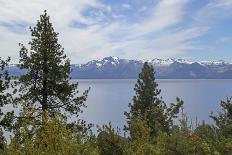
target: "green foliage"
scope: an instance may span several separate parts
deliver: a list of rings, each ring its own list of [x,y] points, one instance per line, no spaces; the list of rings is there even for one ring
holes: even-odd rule
[[[218,140],[219,136],[218,133],[214,126],[209,126],[211,125],[206,124],[203,122],[204,123],[200,125],[194,130],[194,134],[195,134],[205,141],[208,145],[210,149],[211,152],[218,152],[219,148],[218,147],[220,143],[219,138]]]
[[[232,151],[232,96],[231,98],[227,98],[227,100],[225,101],[221,101],[221,106],[223,111],[218,114],[220,115],[216,116],[211,115],[210,117],[215,121],[217,134],[218,138],[217,146],[216,146],[221,153],[225,155],[230,155]]]
[[[144,116],[139,115],[139,116],[134,117],[131,121],[130,127],[131,133],[131,140],[137,143],[138,143],[142,144],[151,140],[150,138],[150,134],[151,130],[147,124],[146,119],[146,117]]]
[[[134,154],[138,155],[145,154],[156,154],[157,152],[152,142],[151,143],[150,133],[151,135],[151,130],[148,126],[145,118],[147,117],[139,115],[138,115],[131,120],[130,125],[130,136],[129,147],[128,145],[126,152],[125,150],[125,154]]]
[[[224,135],[226,137],[232,137],[232,96],[231,98],[227,98],[227,100],[225,101],[221,101],[221,104],[220,104],[223,109],[223,112],[219,113],[219,115],[217,116],[211,116],[211,118],[215,121],[216,125],[220,131],[222,135]]]
[[[10,63],[10,59],[9,56],[6,60],[2,60],[0,57],[0,152],[4,149],[6,145],[6,141],[3,135],[4,130],[6,130],[11,131],[13,122],[14,115],[14,111],[10,110],[12,111],[3,110],[3,106],[4,107],[11,104],[12,102],[12,92],[9,91],[9,88],[11,88],[11,77],[6,69],[8,66],[9,61]]]
[[[27,49],[24,45],[20,44],[21,48],[20,53],[19,67],[22,69],[26,69],[29,71],[27,73],[19,78],[19,88],[18,90],[20,94],[15,102],[20,103],[26,104],[26,108],[30,111],[34,106],[36,110],[36,117],[38,121],[43,114],[42,112],[48,111],[49,116],[53,116],[57,112],[62,112],[65,116],[69,114],[78,116],[79,112],[81,112],[81,107],[85,106],[83,101],[86,101],[88,90],[85,91],[82,96],[77,97],[78,89],[77,91],[78,83],[70,83],[70,61],[64,53],[64,50],[58,42],[58,33],[55,32],[52,23],[50,22],[50,18],[45,10],[44,13],[37,22],[36,26],[32,28],[30,27],[32,40],[29,42],[30,50]]]
[[[113,129],[110,122],[109,125],[103,125],[101,129],[100,126],[98,130],[99,133],[97,139],[97,145],[99,150],[99,154],[102,155],[122,155],[124,151],[124,147],[126,143],[126,139],[120,136],[120,132],[119,130],[115,131],[114,127]]]
[[[67,129],[67,125],[64,119],[59,115],[57,115],[53,118],[49,119],[41,125],[35,125],[30,116],[33,115],[29,112],[25,112],[24,120],[23,121],[23,125],[20,130],[20,137],[14,137],[11,142],[4,154],[11,155],[11,154],[20,155],[28,154],[29,155],[36,155],[36,154],[40,155],[44,154],[55,155],[74,155],[81,154],[79,155],[88,154],[97,154],[97,149],[89,146],[87,142],[80,139],[81,135],[78,133],[74,133],[71,129]],[[31,110],[35,112],[35,109]],[[49,114],[44,114],[47,115]]]
[[[2,130],[2,127],[6,129],[11,129],[14,115],[14,111],[5,111],[7,112],[2,111],[2,109],[3,107],[12,103],[12,94],[9,90],[9,88],[11,88],[11,77],[6,69],[8,66],[9,61],[10,63],[10,58],[8,58],[5,60],[1,60],[1,57],[0,59],[0,127]]]
[[[177,104],[172,104],[168,108],[166,104],[162,99],[163,98],[159,96],[161,91],[162,90],[158,89],[158,85],[155,80],[155,74],[153,66],[150,65],[146,62],[145,62],[136,84],[134,89],[136,94],[133,98],[133,104],[129,104],[130,112],[125,112],[125,115],[127,119],[127,122],[128,126],[124,128],[129,131],[131,136],[132,135],[133,135],[131,127],[131,121],[136,117],[140,115],[144,116],[147,121],[147,124],[151,131],[151,136],[155,141],[156,135],[157,137],[158,132],[164,132],[169,133],[170,129],[173,124],[173,119],[177,117],[176,114],[180,113],[179,112],[180,107],[183,105],[183,101],[178,98],[177,99]]]
[[[0,127],[0,154],[4,151],[7,145],[5,138],[3,134],[3,131]]]
[[[202,155],[210,154],[211,152],[209,145],[208,147],[208,143],[206,143],[204,139],[202,139],[196,134],[190,131],[186,132],[182,132],[181,130],[173,130],[171,134],[169,136],[171,137],[167,137],[166,150],[167,154],[185,155],[186,154],[193,155],[197,154]]]

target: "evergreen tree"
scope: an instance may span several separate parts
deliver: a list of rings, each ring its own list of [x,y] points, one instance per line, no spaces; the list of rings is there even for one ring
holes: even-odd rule
[[[97,145],[99,150],[99,154],[102,155],[123,155],[124,149],[126,142],[126,138],[120,136],[120,129],[119,131],[118,127],[116,131],[111,125],[111,123],[108,124],[110,125],[103,125],[102,127],[98,127]]]
[[[214,120],[217,127],[223,136],[227,137],[231,137],[232,139],[232,96],[231,98],[227,98],[227,101],[221,101],[221,104],[220,104],[223,109],[223,112],[219,113],[219,115],[217,116],[212,116],[210,117]]]
[[[70,71],[71,73],[70,65],[70,61],[64,53],[64,50],[58,42],[58,33],[55,32],[52,23],[50,22],[50,18],[45,10],[44,15],[41,15],[35,27],[30,27],[31,34],[32,38],[29,43],[30,49],[29,51],[25,46],[21,44],[19,67],[22,69],[26,69],[28,70],[26,74],[20,77],[19,82],[19,92],[20,94],[16,101],[21,104],[24,104],[26,108],[30,111],[32,108],[36,109],[36,114],[31,117],[40,118],[46,110],[50,116],[54,116],[56,112],[62,112],[65,117],[69,114],[78,116],[79,112],[81,112],[81,107],[85,106],[83,102],[87,99],[88,90],[85,91],[82,96],[79,97],[77,96],[78,90],[77,91],[78,83],[70,83]]]
[[[0,57],[0,150],[4,148],[5,143],[5,139],[3,136],[3,130],[6,129],[11,130],[12,126],[13,119],[14,115],[14,111],[11,111],[3,110],[3,107],[10,104],[11,103],[12,95],[8,89],[10,88],[11,84],[10,85],[11,79],[11,77],[6,69],[7,66],[8,68],[8,63],[10,62],[10,58],[6,59],[8,60],[2,60]]]
[[[150,136],[150,129],[147,124],[146,119],[147,118],[142,118],[145,116],[137,116],[133,118],[130,123],[130,132],[131,140],[129,144],[129,146],[125,152],[125,154],[133,154],[137,155],[144,154],[158,154],[157,150],[155,147],[154,143],[151,141]]]
[[[215,116],[211,115],[211,118],[215,121],[216,129],[217,136],[218,138],[216,146],[221,154],[230,155],[232,151],[232,97],[229,98],[228,97],[226,101],[221,101],[221,104],[220,104],[223,109],[224,110],[217,115],[219,116]]]
[[[153,66],[149,65],[148,62],[145,62],[136,84],[134,89],[136,94],[133,98],[133,104],[129,104],[130,111],[129,113],[125,112],[128,122],[127,120],[128,126],[124,129],[129,130],[129,131],[132,136],[133,134],[131,129],[133,128],[131,123],[133,119],[141,115],[141,116],[145,117],[148,126],[151,130],[151,137],[154,138],[157,136],[158,132],[164,132],[168,133],[171,126],[173,122],[173,119],[179,111],[179,108],[183,105],[183,101],[179,99],[177,99],[178,103],[177,104],[173,104],[168,108],[167,106],[160,96],[161,91],[162,90],[158,89],[158,85],[156,81],[155,80],[155,72]]]

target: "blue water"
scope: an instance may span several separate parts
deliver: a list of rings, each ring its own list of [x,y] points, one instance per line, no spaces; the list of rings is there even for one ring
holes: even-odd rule
[[[158,80],[159,87],[162,91],[161,90],[161,95],[167,103],[175,102],[177,96],[184,100],[184,110],[188,113],[189,119],[195,121],[196,115],[198,120],[199,121],[204,120],[209,123],[213,123],[209,116],[212,111],[215,115],[220,109],[220,101],[226,99],[226,97],[232,96],[232,80],[180,80]],[[91,87],[91,91],[90,92],[86,104],[87,108],[82,109],[85,111],[79,116],[89,123],[97,124],[100,125],[105,124],[111,121],[113,126],[117,126],[122,127],[125,123],[124,111],[128,110],[128,103],[132,101],[132,98],[134,94],[134,90],[133,90],[136,80],[114,80],[110,79],[106,80],[94,80],[75,80],[79,82],[79,88],[82,92],[86,88]]]

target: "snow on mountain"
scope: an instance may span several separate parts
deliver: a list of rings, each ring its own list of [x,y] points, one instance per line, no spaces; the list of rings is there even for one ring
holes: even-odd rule
[[[214,78],[215,79],[232,79],[232,63],[226,62],[222,60],[216,61],[200,61],[198,62],[181,59],[167,58],[169,59],[159,59],[157,58],[149,60],[139,60],[121,59],[114,56],[109,56],[111,57],[106,57],[100,60],[93,60],[88,62],[84,64],[72,64],[71,67],[72,70],[71,75],[73,79],[116,79],[130,78],[136,79],[141,70],[143,66],[144,62],[148,61],[147,62],[154,66],[156,73],[156,78],[162,78],[177,79],[175,78],[184,79],[210,79]],[[9,66],[9,70],[12,74],[16,75],[20,75],[24,74],[27,70],[21,70],[15,65]]]
[[[232,63],[227,62],[223,60],[218,60],[220,61],[200,61],[199,63],[203,65],[227,65],[232,64]]]
[[[175,62],[188,64],[192,64],[194,62],[183,60],[185,59],[173,59],[175,58],[161,59],[156,58],[154,59],[147,62],[149,62],[154,65],[163,66],[167,66],[174,63]]]
[[[165,59],[159,59],[157,58],[149,60],[139,60],[121,59],[114,56],[109,56],[111,57],[106,57],[100,60],[93,60],[74,68],[74,78],[137,78],[138,75],[142,67],[144,62],[148,61],[147,62],[154,66],[156,73],[158,78],[232,78],[232,64],[224,61],[201,61],[197,62],[180,59],[171,58]]]
[[[127,63],[137,63],[142,64],[147,61],[149,63],[155,66],[168,66],[174,63],[186,64],[190,64],[197,63],[204,66],[205,65],[216,65],[214,66],[221,65],[228,65],[232,64],[232,63],[227,62],[222,60],[216,61],[203,61],[195,62],[182,59],[169,58],[167,59],[161,59],[157,58],[149,60],[137,60],[121,59],[117,57],[113,56],[109,56],[111,57],[106,57],[100,60],[94,60],[90,61],[85,64],[80,65],[80,67],[86,67],[84,66],[94,65],[98,67],[102,67],[110,64],[115,66]]]

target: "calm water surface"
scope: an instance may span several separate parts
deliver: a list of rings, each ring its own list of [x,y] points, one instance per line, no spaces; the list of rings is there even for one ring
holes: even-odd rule
[[[79,88],[82,92],[86,88],[91,87],[91,90],[88,97],[86,104],[87,108],[83,109],[84,111],[80,117],[84,119],[89,123],[99,124],[100,125],[105,124],[111,121],[114,126],[124,127],[123,126],[125,123],[124,111],[128,110],[128,103],[132,101],[132,98],[134,94],[134,90],[133,90],[136,80],[126,79],[115,80],[109,79],[105,80],[94,80],[73,80],[79,82]],[[164,80],[158,80],[159,87],[164,100],[168,103],[174,102],[177,96],[184,100],[184,108],[190,118],[192,118],[194,121],[197,115],[198,120],[204,120],[209,123],[213,122],[209,118],[210,113],[213,112],[216,114],[219,109],[220,111],[219,105],[220,101],[226,99],[226,97],[232,96],[232,80],[168,80]]]

